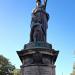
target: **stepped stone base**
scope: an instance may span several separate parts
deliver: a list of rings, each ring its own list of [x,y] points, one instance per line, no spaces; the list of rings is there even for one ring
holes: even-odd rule
[[[45,48],[52,49],[52,45],[46,42],[42,42],[38,41],[40,42],[30,42],[24,45],[24,49],[28,49],[39,48]]]

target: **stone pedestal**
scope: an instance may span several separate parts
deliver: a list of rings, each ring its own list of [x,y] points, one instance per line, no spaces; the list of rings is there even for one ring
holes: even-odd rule
[[[52,45],[48,43],[43,42],[39,42],[35,43],[31,42],[33,43],[29,43],[24,46],[24,49],[20,50],[22,51],[17,51],[19,57],[22,62],[21,71],[22,69],[22,75],[55,75],[55,65],[54,65],[58,55],[59,51],[57,51],[53,49],[52,50]]]

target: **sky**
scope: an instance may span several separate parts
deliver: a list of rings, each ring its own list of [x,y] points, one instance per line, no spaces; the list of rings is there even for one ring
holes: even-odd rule
[[[48,22],[47,38],[47,42],[51,44],[52,44],[53,48],[57,50],[59,50],[59,54],[55,64],[56,66],[56,75],[62,75],[63,72],[63,75],[70,75],[71,71],[72,73],[73,64],[75,61],[75,0],[48,0],[47,7],[46,11],[49,13],[50,17],[49,21]],[[21,63],[19,58],[16,52],[17,51],[21,51],[19,50],[23,49],[24,45],[28,43],[30,38],[30,30],[31,16],[32,10],[36,7],[36,3],[35,0],[0,0],[0,54],[3,55],[8,58],[10,62],[18,68],[20,68]]]

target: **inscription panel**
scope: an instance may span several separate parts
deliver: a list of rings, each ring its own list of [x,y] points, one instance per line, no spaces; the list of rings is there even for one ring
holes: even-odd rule
[[[26,66],[28,67],[24,67],[24,68],[23,74],[26,75],[55,75],[55,70],[54,72],[55,68],[56,67],[44,66]]]

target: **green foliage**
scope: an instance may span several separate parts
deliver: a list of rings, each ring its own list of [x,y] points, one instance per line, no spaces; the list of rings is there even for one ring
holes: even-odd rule
[[[7,65],[9,62],[8,62],[8,59],[1,55],[0,55],[0,65],[4,66],[4,65]],[[1,67],[1,66],[0,67]]]
[[[0,75],[8,75],[6,74],[11,75],[13,75],[12,72],[15,68],[16,67],[12,65],[7,58],[1,55],[0,56]]]
[[[21,73],[20,69],[14,69],[13,72],[14,75],[21,75]]]

